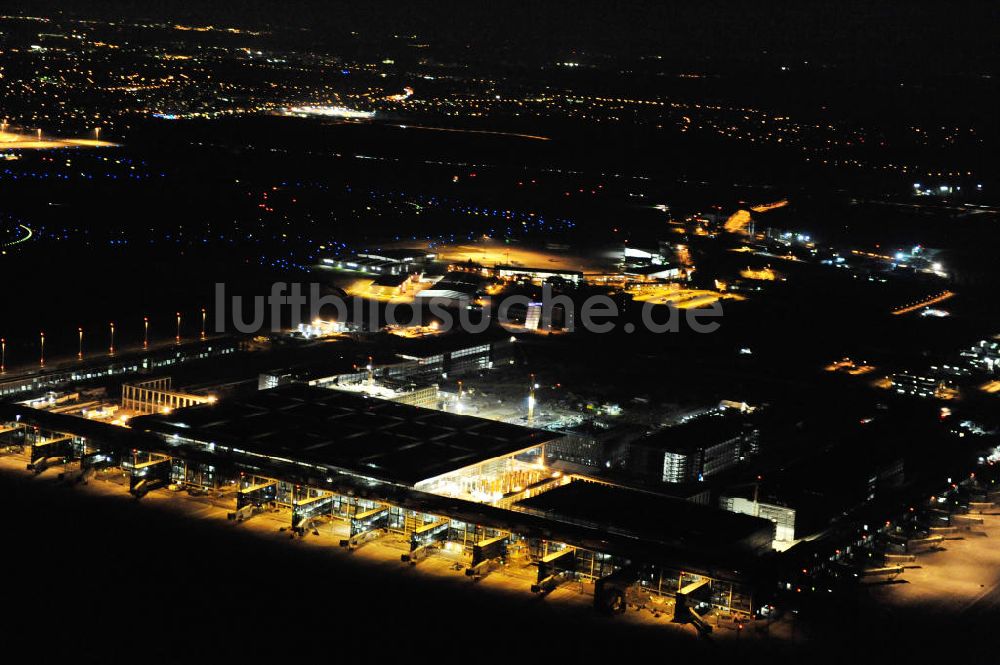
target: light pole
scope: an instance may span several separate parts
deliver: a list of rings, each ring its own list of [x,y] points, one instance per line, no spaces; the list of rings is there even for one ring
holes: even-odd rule
[[[5,363],[6,343],[6,338],[0,338],[0,373],[5,373],[6,369]]]
[[[78,331],[78,360],[82,360],[83,356],[83,328],[79,326]]]
[[[532,423],[533,421],[535,402],[535,376],[532,372],[530,375],[530,380],[528,402],[528,424]]]
[[[45,344],[45,335],[43,330],[40,334],[40,366],[44,366],[45,362],[44,352]]]
[[[206,308],[202,307],[201,310],[201,334],[200,336],[202,340],[206,339]]]
[[[114,339],[115,327],[114,322],[110,322],[110,339],[109,354],[112,355],[115,353]]]
[[[181,339],[180,333],[181,325],[181,313],[178,311],[176,314],[176,331],[175,342],[179,344]]]
[[[149,344],[148,340],[149,322],[149,318],[144,316],[144,336],[143,349],[147,349]]]

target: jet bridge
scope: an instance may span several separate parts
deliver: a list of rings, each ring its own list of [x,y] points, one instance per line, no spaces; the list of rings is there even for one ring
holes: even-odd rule
[[[274,503],[277,499],[278,481],[270,479],[253,477],[241,479],[241,486],[237,493],[235,511],[227,514],[229,520],[240,522],[244,521],[263,511],[265,507]]]
[[[500,535],[490,538],[483,539],[473,544],[471,566],[465,571],[466,575],[478,579],[500,566],[507,553],[507,545],[510,535]]]
[[[569,547],[565,549],[550,553],[538,561],[537,582],[531,586],[532,593],[549,593],[560,585],[572,579],[576,569],[576,548]]]
[[[626,611],[628,604],[628,592],[639,580],[638,570],[633,566],[627,566],[597,580],[595,584],[594,603],[596,609],[605,614],[620,614]]]
[[[0,454],[7,454],[21,451],[25,443],[27,428],[23,423],[3,423],[0,427]]]
[[[78,465],[74,468],[69,468],[59,473],[58,479],[69,484],[87,484],[99,469],[120,465],[119,453],[98,448],[94,448],[92,442],[86,442],[79,454]]]
[[[372,508],[361,510],[361,506],[357,505],[354,506],[355,513],[350,517],[350,534],[348,539],[341,540],[340,546],[354,549],[365,542],[382,535],[389,526],[390,506],[386,504],[376,504]]]
[[[314,527],[319,521],[332,516],[335,505],[335,497],[333,493],[320,490],[308,490],[315,495],[293,500],[291,525],[294,532],[301,536]]]
[[[674,616],[673,621],[681,623],[691,623],[703,634],[712,632],[712,628],[703,618],[697,609],[698,605],[711,602],[711,583],[708,578],[695,576],[691,576],[693,579],[678,590],[675,597]]]
[[[130,482],[129,491],[136,499],[140,499],[153,490],[168,485],[170,481],[172,465],[172,460],[169,456],[157,453],[146,453],[139,451],[133,451],[133,462],[130,466]]]
[[[448,540],[451,521],[447,519],[439,519],[433,522],[418,526],[412,533],[410,539],[410,550],[408,554],[401,555],[401,561],[416,564],[421,558],[425,558],[429,553],[430,549],[437,543]]]
[[[33,471],[36,475],[41,473],[51,466],[66,463],[74,457],[73,436],[68,434],[55,433],[51,436],[46,437],[39,434],[30,438],[29,453],[29,462],[26,469]]]

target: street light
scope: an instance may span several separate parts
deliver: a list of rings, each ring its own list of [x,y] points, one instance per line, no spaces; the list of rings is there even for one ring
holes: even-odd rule
[[[5,373],[6,369],[5,362],[6,342],[6,338],[0,338],[0,373]]]
[[[149,321],[149,317],[144,317],[144,337],[143,348],[146,349],[148,348],[148,341]]]
[[[83,356],[83,328],[79,326],[78,331],[78,360],[82,360]]]
[[[528,402],[528,422],[532,424],[533,420],[535,403],[535,389],[537,386],[534,373],[530,374],[530,380]]]
[[[114,340],[115,326],[114,322],[110,322],[110,339],[109,354],[113,355],[115,352]]]
[[[201,334],[200,336],[203,341],[206,337],[206,308],[202,307],[201,310]]]
[[[40,334],[40,366],[44,366],[45,362],[44,352],[45,342],[45,335],[43,330]]]
[[[181,313],[178,311],[176,314],[176,333],[175,342],[179,344],[181,339],[180,333],[181,323]]]

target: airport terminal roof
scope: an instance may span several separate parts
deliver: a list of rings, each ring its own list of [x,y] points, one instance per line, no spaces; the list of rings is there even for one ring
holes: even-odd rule
[[[664,495],[595,482],[576,481],[519,502],[516,507],[531,513],[649,542],[656,542],[690,552],[743,553],[764,553],[770,550],[773,537],[773,524],[767,520],[731,512]]]
[[[230,447],[270,457],[327,466],[378,479],[413,485],[420,481],[536,446],[557,436],[548,432],[479,418],[448,413],[358,395],[299,384],[291,384],[198,407],[180,409],[168,414],[139,417],[131,421],[132,428]]]

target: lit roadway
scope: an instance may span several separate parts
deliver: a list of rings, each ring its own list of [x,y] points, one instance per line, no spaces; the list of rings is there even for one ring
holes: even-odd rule
[[[945,301],[956,295],[953,291],[945,291],[941,293],[927,298],[914,304],[901,307],[893,310],[892,315],[900,315],[910,313],[921,309],[925,307]]]

